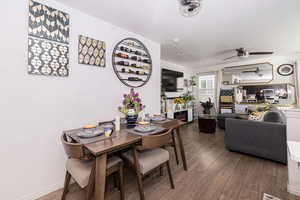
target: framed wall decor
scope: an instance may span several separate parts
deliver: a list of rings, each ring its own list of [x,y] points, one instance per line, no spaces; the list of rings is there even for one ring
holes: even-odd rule
[[[105,67],[106,65],[106,46],[105,42],[91,38],[84,36],[80,35],[79,38],[78,56],[78,60],[79,64],[94,65],[94,66]]]
[[[151,76],[152,72],[152,61],[151,56],[148,50],[144,44],[140,41],[136,39],[132,38],[126,38],[119,42],[115,47],[113,51],[112,59],[112,63],[114,71],[120,81],[127,86],[133,88],[141,87],[145,85],[149,80]]]
[[[66,13],[43,4],[30,0],[29,3],[29,16],[28,47],[28,74],[44,75],[57,76],[65,77],[69,75],[69,32],[70,26],[69,15]]]

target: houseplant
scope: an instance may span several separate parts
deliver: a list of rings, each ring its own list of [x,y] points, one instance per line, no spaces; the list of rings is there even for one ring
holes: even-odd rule
[[[203,113],[204,114],[210,114],[210,109],[215,105],[211,102],[211,98],[209,98],[209,100],[205,102],[202,102],[200,101],[202,107],[204,108]]]
[[[189,108],[189,104],[194,100],[195,100],[195,99],[191,92],[189,92],[185,93],[182,97],[183,100],[186,108],[187,105]]]
[[[146,106],[142,104],[142,101],[140,97],[139,98],[139,93],[135,92],[133,88],[132,87],[129,94],[125,94],[123,95],[123,99],[122,106],[118,107],[119,111],[125,115],[127,121],[127,125],[130,129],[131,128],[135,127],[136,122],[138,117],[138,115],[145,107]]]
[[[175,106],[175,110],[180,110],[180,105],[183,104],[184,104],[184,100],[182,98],[178,97],[176,98],[175,98],[173,102],[174,102]]]

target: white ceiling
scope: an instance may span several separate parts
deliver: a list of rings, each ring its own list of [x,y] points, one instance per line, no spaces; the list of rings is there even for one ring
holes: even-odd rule
[[[221,59],[235,55],[234,49],[241,47],[245,47],[251,51],[275,51],[277,55],[286,55],[300,53],[300,0],[203,0],[204,5],[200,14],[192,18],[187,18],[180,15],[178,5],[178,0],[56,0],[69,6],[80,10],[86,13],[103,19],[111,23],[140,34],[162,44],[162,59],[195,68],[223,63]],[[174,42],[174,38],[179,38],[179,43]],[[250,58],[260,58],[258,55]]]

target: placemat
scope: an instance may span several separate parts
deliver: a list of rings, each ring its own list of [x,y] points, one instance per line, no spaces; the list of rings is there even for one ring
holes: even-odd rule
[[[84,131],[84,129],[82,128],[78,129],[75,129],[62,132],[64,133],[68,136],[75,140],[77,142],[83,144],[87,144],[96,142],[108,139],[112,139],[112,138],[116,137],[116,133],[115,131],[110,135],[112,136],[106,137],[104,134],[96,137],[90,138],[81,138],[77,136],[77,134]]]
[[[133,128],[131,129],[127,129],[127,132],[130,133],[138,135],[143,136],[151,135],[160,133],[166,130],[165,128],[160,127],[156,126],[156,129],[150,132],[145,132],[145,133],[137,131]]]
[[[162,124],[172,121],[171,119],[166,119],[162,121],[151,121],[154,123],[158,124]]]

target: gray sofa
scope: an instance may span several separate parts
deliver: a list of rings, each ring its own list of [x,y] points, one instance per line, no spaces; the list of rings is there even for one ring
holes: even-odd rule
[[[248,154],[268,159],[286,164],[287,160],[286,123],[282,122],[275,122],[257,121],[247,120],[231,119],[226,119],[225,142],[226,148],[229,150]]]

